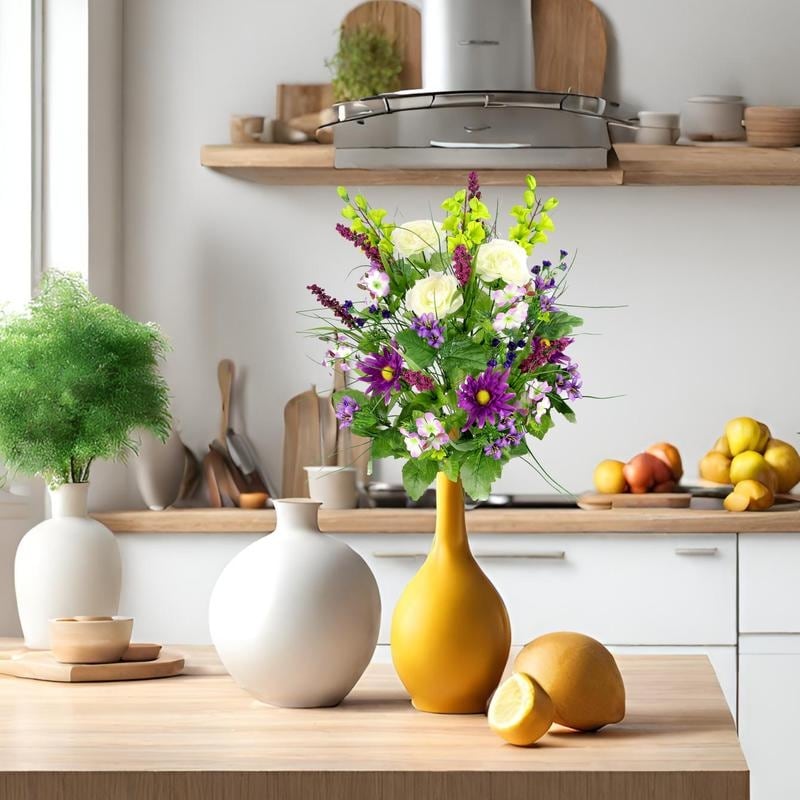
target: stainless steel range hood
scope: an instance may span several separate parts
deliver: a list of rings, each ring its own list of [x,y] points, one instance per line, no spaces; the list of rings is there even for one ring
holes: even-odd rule
[[[423,9],[423,89],[382,95],[335,105],[337,120],[329,125],[333,132],[336,168],[414,168],[605,169],[611,143],[608,130],[610,120],[626,124],[636,116],[634,111],[601,98],[567,93],[544,92],[533,90],[533,46],[529,0],[427,0]]]

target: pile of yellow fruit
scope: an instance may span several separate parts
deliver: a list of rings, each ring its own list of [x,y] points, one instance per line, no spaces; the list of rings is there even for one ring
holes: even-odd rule
[[[725,498],[724,505],[728,511],[766,510],[774,504],[776,494],[789,492],[800,480],[800,455],[792,445],[772,437],[768,425],[748,417],[740,417],[728,421],[724,433],[700,462],[699,473],[702,479],[721,484],[733,484],[733,491]]]
[[[569,632],[555,632],[538,637],[521,650],[514,662],[514,674],[498,687],[489,705],[488,719],[491,729],[509,743],[520,746],[531,746],[546,733],[554,722],[577,730],[591,731],[622,720],[625,714],[625,690],[621,675],[613,657],[602,644],[584,634]]]

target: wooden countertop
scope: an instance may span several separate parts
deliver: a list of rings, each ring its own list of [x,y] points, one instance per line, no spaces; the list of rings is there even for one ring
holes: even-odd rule
[[[467,529],[471,533],[751,533],[800,532],[800,510],[735,513],[694,509],[634,509],[599,511],[572,509],[478,509],[466,513]],[[116,533],[263,533],[273,531],[275,524],[274,510],[206,509],[178,509],[159,512],[145,511],[123,511],[94,514],[96,518]],[[434,528],[435,511],[428,509],[400,509],[385,508],[320,512],[320,526],[323,531],[333,533],[432,533]]]
[[[589,735],[555,727],[535,748],[514,748],[492,735],[483,716],[430,715],[414,711],[389,665],[372,665],[354,691],[338,709],[282,710],[259,704],[215,668],[212,648],[173,648],[186,653],[189,664],[209,674],[139,682],[69,685],[0,677],[0,796],[9,800],[57,797],[61,800],[124,797],[130,800],[208,800],[215,798],[302,800],[313,797],[340,800],[420,798],[475,800],[535,797],[539,800],[670,800],[693,797],[708,800],[747,800],[749,773],[727,706],[709,661],[703,656],[631,656],[618,658],[627,688],[628,712],[624,722]],[[5,639],[6,648],[20,644]]]

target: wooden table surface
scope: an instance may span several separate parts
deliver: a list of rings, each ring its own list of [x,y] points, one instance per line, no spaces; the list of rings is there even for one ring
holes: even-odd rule
[[[59,684],[0,677],[0,796],[5,800],[86,800],[112,798],[159,800],[251,799],[268,800],[421,800],[501,800],[527,797],[550,800],[747,800],[749,775],[730,714],[710,663],[702,656],[619,656],[628,696],[628,713],[623,723],[587,735],[556,727],[534,748],[517,748],[503,743],[488,728],[485,717],[432,715],[414,711],[389,665],[372,665],[354,691],[339,708],[307,710],[276,709],[257,703],[220,671],[210,648],[179,648],[196,674],[161,680],[98,684]],[[6,639],[6,648],[20,644]]]

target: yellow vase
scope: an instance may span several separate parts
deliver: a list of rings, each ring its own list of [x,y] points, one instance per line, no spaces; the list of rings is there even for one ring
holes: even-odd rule
[[[472,555],[466,535],[463,492],[460,482],[451,482],[441,471],[436,478],[437,504],[436,527],[432,548],[423,565],[404,590],[394,611],[391,634],[391,650],[395,669],[418,710],[439,713],[484,713],[489,698],[499,682],[508,659],[511,637],[509,620],[503,601]]]

